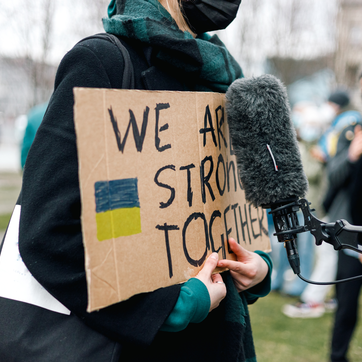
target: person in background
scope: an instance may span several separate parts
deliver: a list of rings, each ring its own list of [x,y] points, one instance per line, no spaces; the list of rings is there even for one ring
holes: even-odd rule
[[[361,125],[348,126],[340,137],[338,144],[335,165],[333,163],[332,172],[337,171],[336,167],[349,174],[348,191],[345,197],[348,197],[349,215],[348,221],[355,225],[362,225],[362,189],[361,185],[362,179],[362,129]],[[359,297],[362,284],[362,279],[358,279],[352,281],[336,284],[337,307],[332,334],[330,362],[348,362],[347,354],[352,336],[358,321]],[[359,275],[362,275],[362,254],[348,249],[345,249],[339,252],[337,275],[337,279],[344,279]],[[358,234],[358,243],[362,246],[362,234]],[[362,97],[362,73],[359,79],[361,94]]]
[[[27,117],[27,123],[21,147],[21,168],[24,169],[24,167],[28,153],[33,142],[37,131],[41,123],[47,108],[49,102],[45,102],[47,103],[40,104],[34,107],[28,112]]]
[[[309,189],[306,198],[313,201],[313,208],[317,208],[317,214],[320,215],[320,198],[324,171],[322,164],[311,155],[310,150],[315,145],[327,123],[328,119],[316,104],[309,102],[299,102],[292,109],[292,119],[297,132],[297,136],[303,167],[309,183]],[[283,244],[278,242],[277,238],[271,234],[275,233],[271,215],[268,215],[269,227],[269,235],[273,244],[272,258],[274,266],[272,278],[272,290],[293,297],[300,297],[308,284],[295,275],[290,267]],[[300,258],[301,268],[301,273],[304,277],[309,279],[313,270],[315,249],[313,236],[309,233],[300,233],[297,239],[297,245]],[[300,224],[304,224],[304,219],[300,210],[297,215]],[[291,276],[290,280],[287,275]]]
[[[345,152],[352,137],[349,129],[362,122],[361,114],[351,108],[349,95],[346,91],[338,90],[330,95],[328,99],[328,106],[334,110],[335,116],[330,126],[322,136],[317,146],[312,149],[312,155],[321,162],[325,164],[328,185],[322,205],[324,215],[322,219],[326,222],[333,221],[343,218],[348,220],[350,216],[348,198],[349,162]],[[320,285],[308,284],[300,297],[300,301],[294,304],[286,304],[282,309],[283,313],[289,317],[294,318],[316,318],[320,317],[327,311],[334,311],[336,307],[336,302],[334,298],[328,299],[328,295],[333,285]],[[337,271],[337,265],[338,255],[330,244],[322,243],[321,246],[316,247],[316,263],[310,279],[314,281],[326,282],[335,280]],[[343,144],[344,150],[340,150],[337,158],[337,146],[339,138],[343,138],[345,134],[351,138],[347,143]],[[310,200],[312,208],[315,203],[313,199]],[[342,140],[339,147],[342,148]]]
[[[330,125],[320,138],[316,147],[311,151],[314,157],[325,163],[336,154],[338,138],[343,129],[349,125],[359,121],[361,114],[355,110],[353,106],[350,102],[350,97],[348,92],[344,90],[337,90],[331,93],[329,97],[326,105],[334,116],[334,118]]]
[[[197,276],[182,284],[177,284],[148,293],[144,293],[94,312],[87,312],[87,286],[82,235],[81,211],[76,140],[73,116],[73,87],[122,88],[122,78],[125,62],[118,47],[111,41],[95,38],[80,42],[65,55],[57,71],[54,91],[47,110],[28,155],[24,171],[21,197],[17,206],[21,209],[20,218],[12,220],[8,232],[19,231],[19,251],[25,266],[46,291],[70,311],[70,315],[61,314],[26,303],[0,298],[0,326],[1,330],[0,360],[22,360],[21,356],[36,362],[61,361],[115,361],[194,362],[198,361],[249,362],[256,361],[249,314],[247,305],[270,292],[271,259],[262,251],[248,252],[233,240],[229,240],[229,246],[236,256],[236,261],[218,259],[218,254],[212,253]],[[176,0],[112,0],[108,7],[108,18],[103,19],[105,31],[116,35],[128,52],[134,68],[135,89],[146,90],[225,92],[233,81],[243,76],[241,68],[216,35],[211,36],[205,32],[224,28],[235,18],[241,0],[180,1]],[[213,273],[216,266],[230,269],[222,274]],[[108,351],[110,357],[103,356]]]

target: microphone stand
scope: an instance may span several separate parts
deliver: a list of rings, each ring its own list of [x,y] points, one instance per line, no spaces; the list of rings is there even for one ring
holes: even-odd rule
[[[320,220],[313,215],[309,205],[311,204],[305,199],[299,199],[296,197],[282,200],[269,205],[263,205],[264,208],[271,208],[270,214],[272,214],[277,237],[279,242],[284,242],[286,249],[289,262],[294,273],[303,280],[309,283],[323,285],[332,284],[362,278],[362,275],[332,282],[314,282],[303,278],[300,274],[300,267],[299,256],[296,243],[297,233],[309,232],[314,236],[316,245],[321,245],[323,241],[332,245],[335,250],[350,249],[362,254],[362,250],[358,248],[358,234],[362,232],[362,226],[358,226],[352,225],[344,219],[337,220],[336,222],[326,223]],[[299,209],[302,211],[304,219],[304,225],[299,225],[298,219],[296,214]]]
[[[362,232],[362,226],[358,226],[352,225],[344,219],[340,219],[333,223],[325,223],[316,218],[311,212],[309,205],[310,203],[305,199],[300,199],[298,202],[304,217],[304,231],[308,231],[316,238],[316,245],[321,245],[323,241],[327,242],[333,246],[335,250],[350,249],[362,253],[362,251],[358,247],[358,234]]]

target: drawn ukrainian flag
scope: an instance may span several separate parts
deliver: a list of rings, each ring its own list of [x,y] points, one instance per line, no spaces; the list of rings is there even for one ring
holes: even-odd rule
[[[138,192],[137,178],[122,179],[106,181],[99,181],[95,183],[96,222],[97,226],[97,237],[99,241],[141,233],[141,227],[140,206]]]

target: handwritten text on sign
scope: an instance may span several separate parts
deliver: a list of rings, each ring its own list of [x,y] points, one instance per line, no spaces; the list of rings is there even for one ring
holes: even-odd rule
[[[82,202],[82,219],[89,297],[89,310],[95,310],[128,298],[135,294],[150,291],[184,281],[196,274],[209,254],[215,251],[223,258],[234,258],[227,248],[227,239],[232,237],[249,250],[269,250],[266,215],[264,210],[256,209],[246,202],[239,179],[234,155],[230,144],[224,104],[224,95],[213,93],[135,91],[75,88],[75,121],[79,162],[79,173]]]

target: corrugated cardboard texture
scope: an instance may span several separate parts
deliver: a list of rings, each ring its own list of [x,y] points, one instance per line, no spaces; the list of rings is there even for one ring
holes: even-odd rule
[[[230,147],[226,115],[224,111],[224,94],[192,92],[171,92],[74,88],[75,104],[74,108],[79,164],[79,174],[82,204],[82,221],[89,300],[88,310],[93,311],[129,298],[134,295],[185,281],[196,274],[209,254],[214,251],[218,252],[220,258],[234,258],[228,253],[227,238],[232,237],[249,250],[270,250],[265,210],[255,208],[246,202],[237,173],[235,158]]]

